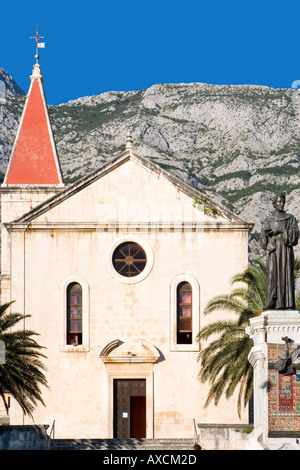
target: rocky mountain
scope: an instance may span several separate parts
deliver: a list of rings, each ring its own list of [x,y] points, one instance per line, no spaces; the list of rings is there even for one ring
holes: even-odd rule
[[[245,219],[255,224],[251,248],[253,252],[257,252],[255,241],[260,230],[260,222],[271,209],[270,199],[276,191],[284,191],[287,195],[287,210],[294,213],[300,222],[300,177],[299,173],[300,153],[300,104],[292,97],[295,90],[246,85],[221,86],[198,83],[156,84],[145,90],[126,92],[109,92],[94,96],[83,97],[57,106],[50,106],[49,111],[65,181],[70,183],[98,167],[125,149],[126,136],[130,133],[133,137],[134,151],[138,154],[146,157],[203,192],[215,198]],[[0,172],[5,172],[26,96],[4,70],[0,68],[0,80],[6,81],[8,90],[5,105],[0,105]]]
[[[0,81],[4,83],[6,91],[9,94],[16,94],[25,95],[25,93],[18,85],[15,81],[4,69],[0,67]]]

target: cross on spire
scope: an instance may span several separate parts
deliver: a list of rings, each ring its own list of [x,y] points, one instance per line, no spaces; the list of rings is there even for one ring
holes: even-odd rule
[[[63,180],[54,138],[49,117],[48,110],[43,87],[43,79],[38,61],[38,48],[46,46],[38,41],[44,36],[39,36],[39,32],[37,27],[35,37],[32,38],[36,40],[36,62],[33,67],[33,71],[30,77],[31,81],[19,127],[12,151],[9,164],[3,185],[59,185],[63,184]]]
[[[38,50],[41,46],[43,48],[45,47],[45,43],[39,43],[39,39],[43,39],[45,37],[43,36],[39,36],[38,32],[38,28],[37,26],[35,36],[29,38],[37,40],[36,41],[36,56],[35,54],[36,63],[38,63],[39,56],[38,54]]]

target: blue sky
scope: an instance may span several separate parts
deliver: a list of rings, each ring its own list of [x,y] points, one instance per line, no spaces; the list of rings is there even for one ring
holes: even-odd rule
[[[27,93],[35,54],[35,42],[31,39],[38,24],[40,35],[45,36],[46,48],[39,50],[47,102],[54,105],[83,96],[98,94],[111,90],[124,91],[145,89],[156,83],[198,82],[216,84],[254,84],[280,88],[291,88],[293,81],[300,79],[299,28],[299,13],[296,2],[257,1],[247,2],[229,0],[225,1],[204,2],[200,0],[154,0],[150,2],[133,0],[121,1],[85,0],[81,2],[54,0],[47,2],[31,0],[30,2],[2,2],[0,9],[1,27],[0,64]]]

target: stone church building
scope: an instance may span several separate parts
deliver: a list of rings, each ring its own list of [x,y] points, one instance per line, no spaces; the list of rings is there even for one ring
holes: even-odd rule
[[[249,224],[213,201],[204,199],[201,193],[134,152],[134,141],[125,135],[126,150],[116,158],[72,184],[65,186],[50,124],[39,63],[34,66],[26,102],[4,181],[1,187],[1,303],[13,300],[11,310],[29,315],[24,326],[38,333],[37,342],[45,347],[48,387],[43,387],[43,397],[46,406],[39,405],[34,412],[34,424],[51,424],[55,419],[55,437],[60,438],[97,438],[130,437],[162,438],[193,437],[193,422],[222,424],[247,423],[247,410],[239,420],[235,398],[204,408],[209,385],[200,383],[198,376],[201,365],[197,360],[201,346],[197,341],[198,330],[224,313],[203,316],[204,307],[213,296],[230,291],[232,277],[247,267]],[[11,399],[10,424],[32,424],[32,420],[24,416],[15,401]]]

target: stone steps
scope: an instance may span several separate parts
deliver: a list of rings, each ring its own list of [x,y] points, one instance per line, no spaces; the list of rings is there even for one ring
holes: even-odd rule
[[[194,439],[182,438],[183,439],[178,438],[176,439],[55,439],[51,441],[51,450],[130,450],[140,450],[144,451],[151,450],[188,450],[192,451],[194,443]]]

